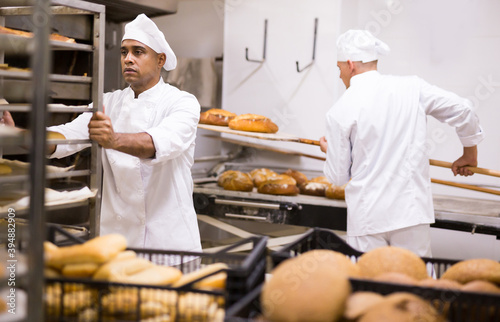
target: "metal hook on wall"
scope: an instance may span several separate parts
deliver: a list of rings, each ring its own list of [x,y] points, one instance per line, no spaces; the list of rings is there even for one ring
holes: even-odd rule
[[[296,61],[296,64],[297,72],[300,72],[299,73],[310,67],[314,63],[315,59],[316,44],[317,32],[318,22],[318,18],[315,18],[314,37],[313,47],[312,62],[310,63],[306,66],[301,69],[299,67],[299,61]]]
[[[248,54],[248,47],[246,47],[246,54],[245,56],[247,61],[259,63],[263,63],[265,60],[266,56],[266,52],[267,34],[267,19],[265,19],[264,24],[264,38],[263,51],[263,55],[262,60],[257,60],[249,59]]]

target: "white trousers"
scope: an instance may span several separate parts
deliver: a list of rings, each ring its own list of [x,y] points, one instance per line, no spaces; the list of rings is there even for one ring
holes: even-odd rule
[[[430,224],[423,224],[409,227],[387,232],[377,234],[361,236],[347,236],[346,241],[352,247],[362,252],[366,252],[375,248],[385,246],[393,246],[407,249],[422,257],[432,257],[431,247],[430,228]]]

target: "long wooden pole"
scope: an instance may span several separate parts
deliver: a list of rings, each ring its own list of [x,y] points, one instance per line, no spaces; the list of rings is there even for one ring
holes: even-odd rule
[[[484,188],[473,185],[471,185],[459,183],[448,181],[437,179],[431,179],[431,182],[435,183],[440,184],[457,187],[472,190],[488,193],[498,195],[500,195],[500,191],[499,190]]]
[[[500,177],[500,171],[483,168],[475,167],[467,167],[468,169],[474,173],[498,177]],[[430,159],[430,161],[429,159],[430,165],[442,167],[449,168],[451,169],[452,165],[452,163],[448,162]]]

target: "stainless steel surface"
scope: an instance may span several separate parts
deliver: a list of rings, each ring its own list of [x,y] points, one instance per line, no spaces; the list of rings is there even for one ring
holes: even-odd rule
[[[30,163],[30,176],[31,180],[30,191],[29,233],[28,264],[31,269],[28,272],[28,316],[31,321],[40,321],[44,320],[43,296],[44,282],[36,268],[44,267],[44,259],[43,242],[45,238],[45,180],[46,130],[48,115],[45,108],[48,102],[47,96],[49,85],[48,76],[51,70],[51,56],[49,42],[50,22],[50,0],[41,0],[35,2],[33,17],[45,18],[45,23],[41,24],[33,21],[35,27],[34,34],[35,53],[31,59],[31,66],[33,73],[33,83],[38,85],[33,89],[33,95],[30,127],[32,138],[29,157]]]
[[[243,206],[248,207],[252,207],[268,209],[274,209],[279,210],[281,205],[277,204],[263,203],[255,202],[239,201],[233,200],[215,199],[214,202],[215,204],[228,205]]]

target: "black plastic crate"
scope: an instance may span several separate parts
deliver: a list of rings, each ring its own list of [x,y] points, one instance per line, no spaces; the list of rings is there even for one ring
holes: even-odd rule
[[[372,291],[384,295],[396,292],[409,292],[431,301],[438,311],[445,313],[449,321],[500,321],[500,295],[468,292],[462,292],[458,290],[453,290],[380,282],[351,278],[350,280],[353,291]],[[272,262],[275,267],[285,260],[299,255],[312,249],[328,249],[342,253],[349,257],[352,261],[356,261],[363,253],[349,246],[345,241],[330,230],[314,228],[293,242],[271,253]],[[260,287],[249,294],[227,310],[226,321],[251,321],[261,314],[260,299]],[[433,258],[422,258],[428,267],[432,267],[438,278],[451,266],[459,261],[453,260]]]
[[[137,298],[133,299],[133,303],[138,303],[136,311],[131,313],[132,321],[141,320],[140,314],[141,292],[153,292],[150,290],[156,290],[160,293],[166,294],[168,290],[177,292],[179,294],[198,294],[199,299],[205,295],[210,296],[218,302],[222,303],[221,308],[227,308],[237,302],[256,287],[264,282],[266,266],[266,247],[268,236],[254,236],[242,240],[215,253],[190,252],[140,249],[128,248],[135,251],[138,257],[145,258],[158,265],[164,265],[175,266],[185,274],[195,271],[204,266],[216,263],[225,263],[229,267],[224,270],[227,275],[225,290],[215,291],[201,290],[193,287],[195,281],[180,288],[176,288],[165,286],[156,286],[134,285],[97,281],[89,279],[46,278],[46,284],[50,291],[56,290],[59,303],[64,303],[67,290],[82,289],[89,289],[95,303],[94,307],[98,313],[98,321],[103,321],[102,301],[105,296],[111,294],[110,290],[122,289],[136,294]],[[56,312],[52,309],[47,320],[56,321],[75,321],[74,312],[65,312],[62,305]],[[248,253],[233,253],[229,251],[252,242],[252,250]],[[80,243],[84,241],[61,231],[57,231],[68,238],[63,244]],[[50,229],[49,236],[55,236],[54,228]],[[183,303],[189,305],[197,303]],[[130,297],[130,293],[125,296]],[[179,306],[179,302],[174,305]]]

